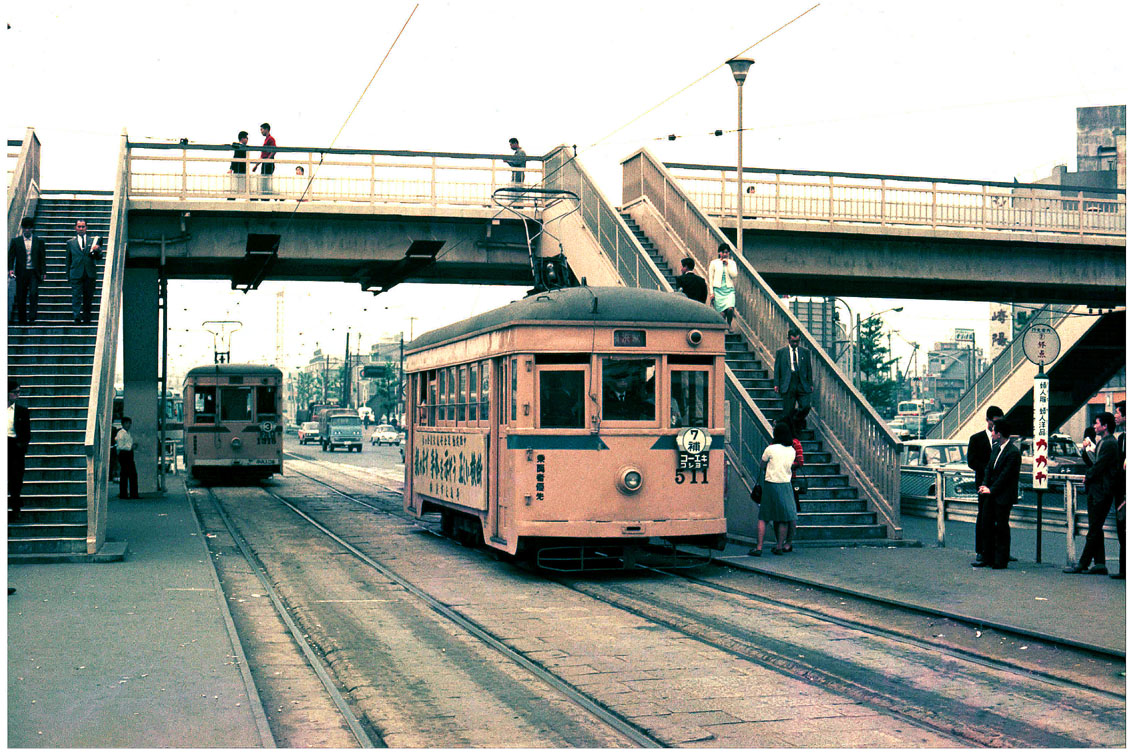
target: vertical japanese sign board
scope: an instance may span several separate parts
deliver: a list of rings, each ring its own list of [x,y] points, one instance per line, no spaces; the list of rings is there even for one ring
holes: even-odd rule
[[[487,509],[486,484],[486,435],[475,433],[419,432],[416,437],[411,459],[406,462],[412,465],[414,491],[426,497],[451,503],[482,511]]]
[[[1050,380],[1044,372],[1044,365],[1050,365],[1060,354],[1060,339],[1054,328],[1045,324],[1034,324],[1025,332],[1023,342],[1025,354],[1029,360],[1039,366],[1039,371],[1034,381],[1033,398],[1033,456],[1032,485],[1033,489],[1044,490],[1048,489],[1048,477],[1049,455],[1048,449]]]

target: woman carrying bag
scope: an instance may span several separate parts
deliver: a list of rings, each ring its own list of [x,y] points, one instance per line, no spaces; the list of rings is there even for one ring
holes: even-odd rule
[[[764,481],[761,492],[759,518],[757,529],[757,547],[749,551],[750,556],[761,556],[767,522],[773,522],[777,543],[772,549],[772,554],[779,555],[790,549],[786,541],[790,526],[796,522],[796,510],[792,482],[792,467],[796,458],[796,451],[793,445],[793,435],[787,423],[781,422],[774,427],[773,443],[766,447],[761,459],[763,465]]]

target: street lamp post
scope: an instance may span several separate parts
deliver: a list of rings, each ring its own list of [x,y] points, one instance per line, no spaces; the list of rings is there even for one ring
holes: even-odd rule
[[[743,85],[749,69],[755,61],[747,58],[732,58],[728,62],[737,85],[738,98],[737,159],[737,228],[736,247],[738,256],[743,256],[743,200],[744,196],[743,177]]]

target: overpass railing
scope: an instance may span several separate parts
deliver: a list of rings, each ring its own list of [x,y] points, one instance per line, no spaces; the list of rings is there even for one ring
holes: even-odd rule
[[[40,142],[33,129],[29,127],[23,140],[8,140],[8,148],[20,147],[18,155],[8,155],[16,158],[15,166],[10,175],[7,195],[8,221],[7,225],[8,239],[14,238],[19,232],[21,218],[34,216],[39,194],[40,164]]]
[[[1056,329],[1071,314],[1067,310],[1046,305],[1035,312],[1023,326],[1019,328],[1017,336],[999,354],[960,398],[943,416],[941,421],[928,430],[926,438],[948,439],[955,435],[966,420],[986,405],[992,395],[1020,366],[1027,359],[1024,352],[1023,335],[1032,324],[1049,325]]]
[[[318,203],[409,204],[428,207],[451,206],[493,207],[492,194],[495,189],[513,185],[512,173],[518,170],[505,162],[512,156],[496,154],[276,146],[274,159],[265,161],[275,172],[264,177],[260,157],[261,147],[248,144],[246,157],[235,160],[233,145],[127,142],[128,185],[130,198],[164,198],[180,200],[227,199],[240,200],[287,199]],[[539,184],[542,180],[544,156],[529,156],[523,172],[523,184]],[[234,165],[245,169],[243,173],[230,171]]]
[[[820,433],[853,481],[887,524],[889,534],[895,538],[901,533],[899,473],[901,444],[877,413],[857,390],[844,378],[826,352],[792,314],[779,297],[744,258],[737,256],[736,309],[742,323],[755,337],[753,345],[769,362],[777,346],[786,344],[788,328],[798,327],[813,353],[815,378],[812,403]],[[656,158],[647,149],[640,149],[623,161],[623,205],[645,195],[703,267],[716,257],[718,245],[729,241]]]
[[[800,222],[825,225],[848,224],[883,227],[972,230],[998,232],[1056,233],[1080,236],[1125,236],[1126,201],[1125,190],[970,180],[761,168],[744,168],[744,218],[765,221]],[[737,192],[735,167],[678,163],[666,164],[682,187],[707,215],[736,219]]]
[[[128,158],[127,136],[122,134],[117,169],[99,305],[97,336],[92,372],[84,441],[86,461],[86,485],[88,500],[87,553],[94,554],[101,548],[106,536],[108,504],[109,442],[112,425],[115,374],[127,241],[127,206]]]

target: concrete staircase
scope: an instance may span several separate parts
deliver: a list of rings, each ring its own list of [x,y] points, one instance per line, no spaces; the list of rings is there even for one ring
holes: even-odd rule
[[[850,483],[848,475],[842,473],[840,466],[811,429],[800,433],[805,463],[797,478],[807,483],[808,491],[802,495],[796,535],[797,540],[812,543],[862,543],[876,540],[885,541],[887,537],[886,527],[878,522],[877,514],[869,509],[868,503]],[[762,364],[741,334],[727,334],[726,339],[726,363],[762,413],[772,422],[781,415],[782,401],[774,390],[770,367]],[[628,213],[621,213],[623,218],[634,235],[674,290],[676,290],[676,276],[657,247]]]
[[[37,207],[36,232],[46,240],[47,278],[40,286],[37,318],[32,326],[8,326],[8,373],[21,382],[21,400],[29,406],[32,432],[27,458],[21,518],[13,523],[9,518],[8,543],[10,558],[27,559],[42,555],[84,554],[87,549],[88,498],[84,441],[93,365],[102,274],[101,260],[90,325],[73,324],[66,243],[75,234],[75,221],[86,220],[88,235],[101,237],[104,251],[108,248],[111,200],[41,198]]]

